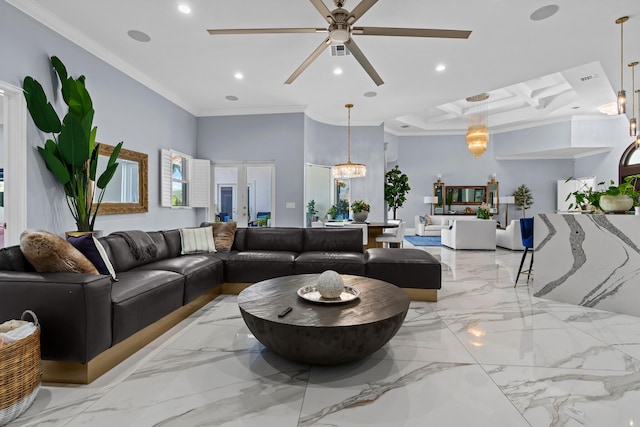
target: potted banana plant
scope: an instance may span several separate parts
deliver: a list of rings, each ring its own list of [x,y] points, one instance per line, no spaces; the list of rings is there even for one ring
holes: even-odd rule
[[[61,121],[53,106],[48,100],[41,84],[30,76],[24,78],[23,89],[28,111],[36,127],[50,136],[42,147],[37,148],[48,169],[63,187],[68,206],[75,221],[79,232],[92,232],[94,228],[97,212],[103,198],[105,189],[115,173],[118,166],[117,160],[122,144],[118,143],[109,158],[106,168],[96,179],[98,162],[99,144],[95,143],[97,127],[93,126],[94,110],[91,98],[85,86],[85,76],[74,78],[68,75],[65,67],[58,57],[52,56],[51,63],[59,79],[62,98],[67,107],[67,111]]]

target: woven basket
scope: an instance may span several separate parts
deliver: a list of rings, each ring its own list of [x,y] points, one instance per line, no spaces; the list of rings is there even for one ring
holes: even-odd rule
[[[0,345],[0,426],[8,423],[23,413],[32,403],[40,387],[42,374],[40,354],[40,327],[36,316],[32,311],[28,310],[22,314],[21,319],[25,320],[26,315],[31,315],[37,328],[34,333],[25,338],[8,345]]]

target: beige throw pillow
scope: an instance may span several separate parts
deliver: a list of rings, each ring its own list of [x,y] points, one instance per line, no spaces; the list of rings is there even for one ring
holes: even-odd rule
[[[233,245],[237,224],[236,222],[218,222],[213,224],[213,236],[215,243],[216,250],[223,251],[229,251]]]
[[[94,274],[99,274],[94,265],[79,251],[63,238],[45,231],[39,231],[25,230],[20,237],[20,247],[25,257],[38,272],[74,272]]]
[[[424,217],[425,221],[425,225],[431,225],[433,224],[431,219],[429,215],[425,215]]]

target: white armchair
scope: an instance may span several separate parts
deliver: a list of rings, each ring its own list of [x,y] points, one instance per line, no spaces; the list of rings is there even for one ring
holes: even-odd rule
[[[525,249],[522,244],[522,240],[520,228],[520,220],[512,220],[505,229],[496,229],[496,244],[497,246],[512,250],[519,250],[521,251]]]
[[[455,249],[492,250],[496,250],[496,220],[490,220],[462,221],[456,220],[450,228],[442,230],[441,235],[441,241],[443,245]]]

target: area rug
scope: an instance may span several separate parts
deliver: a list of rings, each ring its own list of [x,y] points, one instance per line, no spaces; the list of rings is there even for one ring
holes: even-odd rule
[[[415,246],[442,246],[441,240],[441,236],[417,236],[406,236],[403,238]]]

